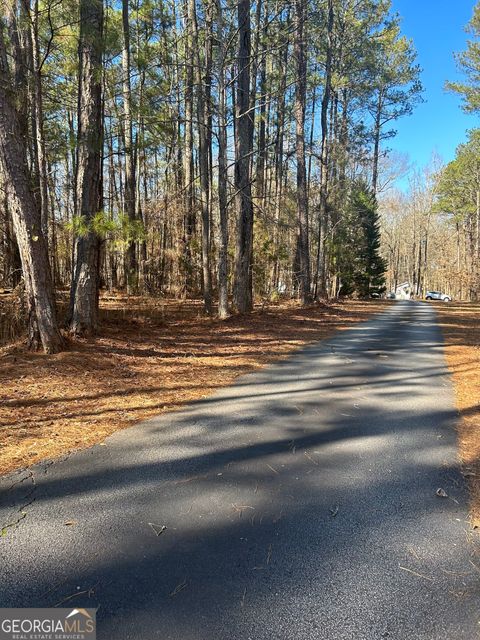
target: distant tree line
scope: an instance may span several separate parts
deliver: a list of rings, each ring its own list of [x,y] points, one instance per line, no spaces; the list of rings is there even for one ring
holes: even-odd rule
[[[414,295],[424,296],[427,289],[444,291],[457,299],[478,301],[480,294],[480,129],[473,129],[467,133],[467,141],[458,146],[453,160],[442,167],[437,159],[425,172],[412,175],[409,190],[405,193],[392,192],[384,196],[381,204],[382,222],[382,254],[388,264],[387,283],[389,288],[394,289],[400,282],[407,281],[413,286]],[[463,80],[458,82],[447,82],[446,87],[462,97],[462,107],[467,113],[478,114],[480,110],[480,2],[473,7],[473,16],[466,29],[470,36],[466,50],[455,55]]]

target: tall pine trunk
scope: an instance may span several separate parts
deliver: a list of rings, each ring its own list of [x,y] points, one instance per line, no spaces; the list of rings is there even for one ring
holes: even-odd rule
[[[14,85],[11,80],[7,62],[7,53],[3,33],[3,26],[0,20],[0,161],[16,236],[20,252],[26,294],[28,317],[28,338],[30,348],[38,348],[41,344],[45,352],[52,353],[62,350],[63,341],[58,326],[46,242],[42,230],[40,210],[35,200],[31,184],[31,176],[28,169],[26,141],[27,133],[22,126],[15,105],[15,94]]]
[[[272,277],[272,288],[278,289],[280,282],[280,231],[279,227],[283,202],[284,162],[285,113],[287,76],[287,65],[290,48],[287,40],[279,60],[279,65],[281,72],[277,105],[276,129],[275,136],[275,168],[274,172],[275,186],[274,190],[275,202],[273,236],[273,241],[275,256]],[[288,10],[286,18],[286,24],[290,25],[290,10]]]
[[[193,280],[193,271],[192,240],[195,233],[196,221],[194,182],[194,152],[193,115],[194,66],[193,53],[193,21],[191,0],[185,0],[186,19],[185,24],[185,57],[184,118],[185,122],[184,127],[183,172],[184,179],[183,192],[183,227],[181,241],[180,270],[180,275],[182,279],[180,290],[181,295],[185,297],[192,288]]]
[[[251,156],[253,145],[252,111],[249,109],[251,48],[250,5],[250,0],[239,0],[237,7],[239,42],[237,60],[237,79],[235,90],[235,171],[234,179],[235,197],[238,219],[234,291],[234,307],[241,313],[251,311],[253,302],[251,270],[252,266],[251,262],[253,243],[253,206],[251,192]]]
[[[320,198],[318,216],[318,240],[314,284],[314,298],[317,299],[318,295],[325,295],[326,291],[325,257],[324,252],[327,210],[328,184],[328,111],[331,93],[333,50],[333,39],[334,15],[333,0],[328,0],[327,39],[326,66],[325,71],[324,90],[321,105],[321,148],[320,171]]]
[[[76,174],[76,187],[77,213],[88,226],[88,231],[78,236],[75,243],[75,261],[71,292],[71,311],[70,328],[75,335],[90,335],[96,332],[98,321],[99,267],[100,238],[92,227],[93,218],[102,208],[102,160],[103,138],[102,95],[103,21],[104,17],[103,0],[80,0],[79,78]]]
[[[38,0],[35,0],[33,10],[30,14],[31,32],[31,48],[32,58],[31,62],[32,72],[32,83],[33,89],[32,94],[32,102],[34,129],[34,143],[38,176],[39,199],[42,230],[46,242],[48,247],[49,204],[48,197],[48,179],[47,162],[45,146],[43,102],[42,81],[42,71],[40,57],[39,30],[39,11]]]
[[[227,318],[229,313],[228,304],[228,214],[227,191],[228,178],[227,169],[227,152],[226,81],[225,77],[226,69],[226,49],[224,39],[224,28],[222,0],[216,0],[217,11],[218,45],[218,62],[217,66],[218,82],[218,198],[220,225],[220,239],[218,253],[218,314],[221,319]]]
[[[305,11],[304,0],[295,0],[294,43],[294,50],[296,73],[295,106],[294,104],[296,131],[297,192],[296,194],[297,204],[298,244],[298,262],[299,272],[297,276],[299,284],[299,291],[302,304],[307,304],[310,300],[311,295],[310,288],[310,272],[308,203],[305,146],[306,79],[305,36]]]
[[[202,249],[202,276],[204,305],[205,313],[212,314],[212,289],[210,265],[210,178],[209,147],[210,136],[209,131],[209,120],[211,85],[212,46],[211,29],[211,10],[209,6],[206,7],[206,21],[207,19],[203,61],[200,55],[200,43],[195,0],[190,0],[190,13],[192,23],[193,47],[196,64],[196,80],[198,136],[199,143],[198,150],[198,160],[201,194],[201,211],[202,233],[201,239]]]
[[[122,65],[123,83],[122,81],[123,97],[124,132],[125,168],[125,191],[124,202],[126,215],[131,225],[127,247],[125,269],[126,281],[128,290],[136,290],[138,286],[138,265],[136,251],[136,240],[132,234],[137,217],[136,210],[136,192],[135,159],[133,136],[132,111],[131,88],[131,64],[130,41],[129,12],[129,0],[122,0],[122,16],[123,38]]]
[[[378,189],[378,170],[380,150],[381,120],[381,114],[383,106],[383,94],[381,89],[379,89],[378,94],[374,124],[374,142],[373,157],[372,180],[372,188],[374,193],[376,194]]]

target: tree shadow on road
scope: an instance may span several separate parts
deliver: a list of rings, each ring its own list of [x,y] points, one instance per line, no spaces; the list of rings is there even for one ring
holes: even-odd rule
[[[9,528],[2,542],[3,578],[0,595],[2,606],[98,606],[99,638],[154,640],[269,639],[422,638],[470,638],[477,627],[478,596],[476,546],[464,541],[469,535],[464,484],[457,467],[454,425],[456,414],[436,343],[414,357],[411,348],[372,363],[372,351],[379,335],[358,334],[365,349],[349,349],[347,341],[333,341],[322,348],[310,346],[292,359],[240,380],[238,384],[178,413],[167,415],[113,436],[107,442],[50,467],[38,467],[2,496],[2,514],[28,513],[17,528]],[[28,494],[35,500],[27,507],[23,501]],[[168,527],[161,534],[151,524]],[[440,487],[448,497],[435,495]]]

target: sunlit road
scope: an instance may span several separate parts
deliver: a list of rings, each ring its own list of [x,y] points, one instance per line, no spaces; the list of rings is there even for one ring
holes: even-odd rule
[[[289,359],[242,378],[205,401],[118,433],[101,445],[48,466],[39,466],[1,480],[0,523],[11,525],[0,540],[0,606],[98,606],[98,640],[274,640],[475,639],[480,631],[479,566],[467,520],[467,501],[456,459],[454,423],[456,416],[433,307],[423,303],[393,303],[386,312],[325,342],[304,348]],[[435,495],[440,487],[448,497]]]

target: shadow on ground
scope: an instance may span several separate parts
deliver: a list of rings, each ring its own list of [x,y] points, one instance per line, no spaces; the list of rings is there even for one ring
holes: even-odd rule
[[[106,443],[55,464],[11,476],[2,497],[1,520],[26,515],[16,527],[8,527],[1,544],[3,578],[0,591],[2,606],[98,606],[99,638],[250,639],[441,638],[472,638],[472,629],[478,629],[478,563],[467,523],[465,490],[457,466],[454,427],[456,417],[442,355],[442,344],[431,314],[421,305],[399,305],[383,318],[355,328],[323,345],[311,345],[291,358],[241,380],[207,400],[112,436]],[[441,487],[449,497],[435,495]]]

